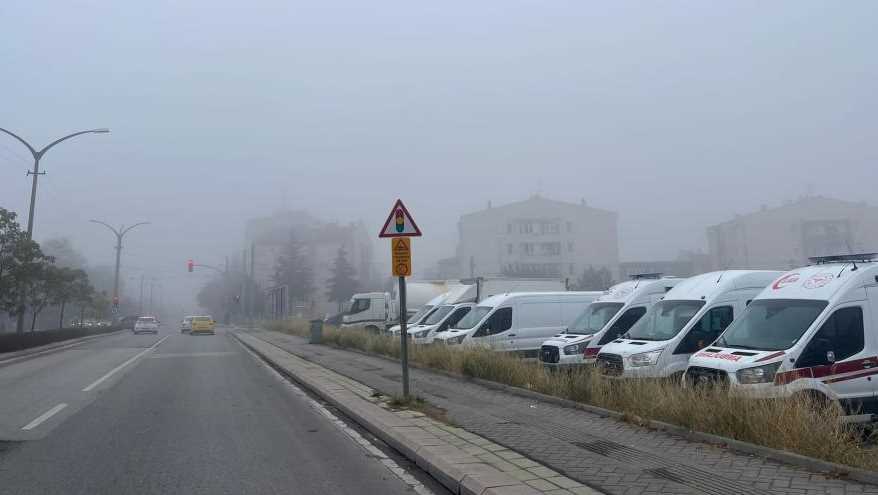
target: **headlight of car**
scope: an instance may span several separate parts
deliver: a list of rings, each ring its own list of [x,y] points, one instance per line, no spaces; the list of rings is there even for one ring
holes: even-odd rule
[[[641,367],[655,365],[657,362],[659,357],[664,349],[657,349],[657,350],[641,353],[635,354],[630,357],[630,363],[632,367]]]
[[[587,346],[589,342],[587,341],[581,343],[569,345],[564,347],[563,351],[565,355],[569,355],[578,354],[582,352]]]
[[[455,336],[447,339],[446,342],[448,344],[462,344],[462,343],[466,337],[467,333],[462,333],[461,335]]]
[[[429,328],[428,330],[424,330],[422,331],[416,332],[413,334],[415,338],[426,338],[429,333]]]
[[[750,384],[765,383],[773,381],[776,373],[781,364],[781,360],[777,362],[761,366],[742,369],[737,371],[736,375],[739,383],[744,384]]]

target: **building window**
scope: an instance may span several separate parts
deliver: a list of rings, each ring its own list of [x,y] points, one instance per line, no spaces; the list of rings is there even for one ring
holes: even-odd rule
[[[533,225],[529,222],[522,222],[519,226],[520,233],[525,234],[529,234],[533,233]]]
[[[566,224],[566,228],[568,233],[571,233],[573,229],[573,225],[571,221],[567,221]]]
[[[514,250],[513,244],[507,244],[507,253],[508,255],[512,255],[513,253],[513,248]]]
[[[561,254],[561,246],[560,242],[545,242],[540,244],[540,254],[544,256],[557,256]]]
[[[575,273],[575,265],[572,263],[570,263],[569,266],[569,275],[574,275]]]
[[[513,228],[513,227],[512,223],[508,223],[507,226],[507,234],[512,234]]]
[[[574,250],[574,242],[572,241],[568,241],[567,244],[568,252],[571,252],[571,254]]]
[[[521,249],[521,253],[526,256],[533,256],[534,254],[534,244],[532,243],[521,243],[520,247]]]
[[[560,233],[560,226],[558,223],[550,222],[542,222],[540,226],[542,234],[556,234]]]

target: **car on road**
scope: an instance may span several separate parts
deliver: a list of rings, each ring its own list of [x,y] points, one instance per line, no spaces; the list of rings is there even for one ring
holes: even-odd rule
[[[186,333],[191,331],[192,329],[192,322],[193,316],[186,316],[181,322],[181,333]]]
[[[215,334],[215,325],[216,323],[211,316],[193,316],[191,322],[190,335],[203,334]]]
[[[122,318],[119,322],[120,326],[124,329],[133,330],[135,324],[140,315],[130,315]],[[84,326],[82,321],[79,326]]]
[[[139,317],[136,321],[133,328],[133,334],[148,333],[157,334],[159,327],[159,321],[154,317],[145,316],[147,317]]]

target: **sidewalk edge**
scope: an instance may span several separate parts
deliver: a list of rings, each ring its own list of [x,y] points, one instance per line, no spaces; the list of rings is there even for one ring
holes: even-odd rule
[[[9,365],[35,358],[40,356],[62,351],[88,341],[100,338],[118,334],[125,331],[125,329],[121,329],[115,331],[60,341],[36,348],[26,349],[22,351],[16,351],[9,354],[15,354],[17,355],[6,357],[0,356],[0,367]]]

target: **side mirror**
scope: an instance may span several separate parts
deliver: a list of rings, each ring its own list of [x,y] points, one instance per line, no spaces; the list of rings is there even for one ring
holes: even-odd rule
[[[826,352],[826,361],[829,363],[833,363],[836,361],[836,357],[834,351],[831,351],[831,350]]]

